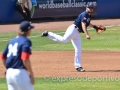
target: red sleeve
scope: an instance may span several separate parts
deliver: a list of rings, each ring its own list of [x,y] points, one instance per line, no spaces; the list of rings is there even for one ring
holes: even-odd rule
[[[2,60],[6,60],[6,57],[2,55],[0,55],[0,57]]]
[[[22,52],[21,57],[22,60],[28,60],[30,56],[30,54],[26,52]]]

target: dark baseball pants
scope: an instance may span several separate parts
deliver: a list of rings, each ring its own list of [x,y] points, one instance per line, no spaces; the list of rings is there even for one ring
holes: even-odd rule
[[[16,4],[16,9],[21,15],[22,13],[22,15],[24,18],[24,20],[30,21],[31,15],[30,17],[30,12],[28,8],[24,7],[27,14],[23,13],[22,7],[20,5]]]

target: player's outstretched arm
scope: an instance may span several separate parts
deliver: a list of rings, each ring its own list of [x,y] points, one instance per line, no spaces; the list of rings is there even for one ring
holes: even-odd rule
[[[101,25],[94,25],[90,23],[89,26],[94,28],[96,30],[96,34],[97,32],[98,34],[105,31],[106,29],[107,28]]]

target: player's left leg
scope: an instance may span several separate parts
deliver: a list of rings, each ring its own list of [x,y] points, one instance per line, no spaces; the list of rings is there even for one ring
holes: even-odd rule
[[[14,82],[14,78],[13,80],[14,74],[14,70],[12,69],[7,69],[6,75],[6,79],[8,87],[8,90],[18,90],[18,89],[15,83]]]
[[[73,38],[71,41],[73,46],[75,50],[74,64],[77,71],[86,71],[82,68],[81,61],[81,56],[82,52],[81,43],[81,38],[79,34],[76,34],[76,38]]]
[[[73,46],[75,50],[75,54],[74,61],[75,68],[81,67],[81,50],[82,52],[81,47],[81,40],[80,36],[76,36],[78,37],[71,40]]]

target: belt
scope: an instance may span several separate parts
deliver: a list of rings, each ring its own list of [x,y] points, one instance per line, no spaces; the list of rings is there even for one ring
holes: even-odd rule
[[[75,24],[75,29],[76,27],[79,32],[80,32],[80,30]]]
[[[26,69],[24,68],[7,68],[10,69]]]
[[[75,24],[75,28],[77,28],[77,29],[80,33],[84,33],[84,31],[80,30]]]

